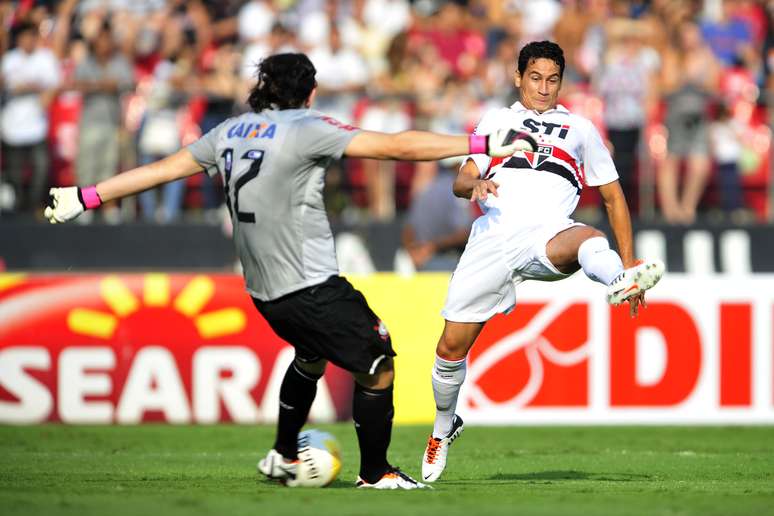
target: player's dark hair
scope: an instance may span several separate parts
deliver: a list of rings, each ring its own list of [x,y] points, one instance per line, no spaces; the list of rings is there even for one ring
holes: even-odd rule
[[[543,58],[552,60],[557,64],[560,70],[560,79],[562,79],[565,67],[565,60],[562,48],[556,43],[549,41],[533,41],[524,46],[521,50],[518,57],[518,72],[522,77],[529,63],[537,59]]]
[[[266,109],[292,109],[302,107],[316,85],[315,75],[317,70],[306,55],[302,53],[285,53],[270,56],[262,60],[258,66],[257,77],[257,82],[251,91],[248,99],[248,103],[255,113]]]

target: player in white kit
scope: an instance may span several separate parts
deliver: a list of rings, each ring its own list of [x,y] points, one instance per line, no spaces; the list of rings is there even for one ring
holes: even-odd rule
[[[497,313],[508,313],[516,304],[515,287],[524,280],[556,281],[565,278],[580,269],[591,279],[608,286],[608,300],[612,305],[629,301],[632,317],[644,303],[644,292],[656,284],[664,272],[664,265],[659,261],[638,262],[633,255],[630,215],[612,159],[597,130],[589,120],[571,113],[557,102],[564,69],[563,51],[556,43],[545,41],[527,44],[519,53],[515,84],[520,90],[521,101],[509,107],[488,111],[475,130],[484,133],[502,124],[509,124],[531,134],[536,141],[536,152],[520,151],[507,158],[492,158],[478,154],[471,154],[461,168],[454,184],[454,194],[479,202],[484,214],[475,221],[465,250],[452,277],[442,314],[447,322],[437,345],[432,379],[436,408],[435,424],[423,457],[422,476],[424,481],[433,482],[439,478],[445,467],[449,447],[463,430],[463,421],[455,412],[458,394],[465,377],[467,354],[487,321]],[[583,186],[597,187],[603,200],[619,253],[612,250],[605,235],[595,228],[574,222],[571,218]]]
[[[387,457],[393,419],[393,351],[388,331],[361,294],[338,273],[333,238],[323,201],[324,175],[331,162],[343,156],[378,159],[429,160],[480,152],[496,156],[509,156],[518,148],[533,147],[509,126],[493,131],[491,135],[450,136],[418,131],[389,134],[359,130],[310,109],[316,91],[315,68],[305,54],[277,54],[260,62],[258,80],[247,101],[253,111],[227,120],[190,145],[166,159],[125,172],[93,186],[51,189],[52,200],[44,214],[53,223],[66,222],[104,203],[204,171],[211,175],[221,175],[234,229],[233,240],[242,265],[247,290],[259,312],[276,333],[295,348],[295,359],[286,372],[281,387],[276,442],[258,466],[259,473],[293,486],[296,481],[298,435],[307,418],[316,393],[316,386],[329,361],[351,372],[354,378],[353,413],[361,457],[357,487],[379,489],[413,489],[425,486],[389,464]]]

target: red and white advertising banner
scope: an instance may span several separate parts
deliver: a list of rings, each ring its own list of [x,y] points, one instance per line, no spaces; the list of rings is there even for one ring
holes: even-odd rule
[[[610,307],[604,301],[604,288],[579,274],[556,283],[526,282],[518,287],[518,303],[513,313],[490,320],[470,353],[466,380],[457,409],[468,422],[485,424],[569,424],[774,423],[774,329],[774,275],[700,278],[669,274],[648,295],[648,308],[632,319],[626,307]],[[270,422],[276,419],[279,387],[294,350],[272,332],[245,294],[241,277],[231,274],[148,274],[103,275],[0,275],[0,424],[26,424],[44,422],[127,424],[151,421],[177,423]],[[449,277],[445,275],[406,277],[384,275],[356,281],[374,308],[387,321],[397,351],[396,422],[429,423],[434,415],[429,371],[442,321],[438,313]],[[351,415],[352,380],[348,374],[331,365],[319,387],[311,419],[318,421],[347,420]]]
[[[604,289],[580,275],[555,283],[528,282],[519,286],[517,306],[511,315],[494,317],[486,326],[469,356],[466,382],[457,409],[469,422],[498,424],[587,423],[591,424],[752,423],[774,423],[773,347],[774,276],[763,275],[740,277],[691,277],[669,274],[648,295],[648,307],[633,319],[627,307],[610,307],[604,301]]]
[[[163,421],[171,423],[266,422],[277,420],[279,385],[293,357],[293,349],[273,333],[252,305],[239,275],[135,274],[107,275],[31,276],[0,274],[0,423],[26,424],[43,422],[131,424],[148,421]],[[310,419],[318,421],[346,420],[351,416],[352,376],[331,365],[320,383]]]

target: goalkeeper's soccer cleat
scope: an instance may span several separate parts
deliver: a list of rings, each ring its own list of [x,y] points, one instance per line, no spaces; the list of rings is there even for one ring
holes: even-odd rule
[[[292,461],[288,461],[276,450],[273,449],[268,452],[267,456],[259,461],[257,467],[258,471],[269,479],[281,481],[292,487],[297,478],[296,477],[299,460]]]
[[[624,270],[611,284],[608,289],[607,296],[608,302],[613,305],[618,305],[639,294],[655,286],[664,274],[665,268],[664,263],[659,260],[651,260],[639,264],[633,267]]]
[[[357,478],[356,485],[357,488],[367,488],[384,490],[407,489],[405,490],[427,488],[431,487],[415,480],[408,475],[404,473],[398,468],[392,468],[387,473],[383,475],[381,479],[374,483],[368,483],[360,477]]]
[[[424,454],[422,466],[422,480],[429,482],[433,482],[439,479],[445,468],[449,448],[454,441],[464,431],[464,426],[462,418],[455,414],[452,423],[452,428],[448,434],[443,438],[436,438],[431,434],[428,440],[427,446]]]

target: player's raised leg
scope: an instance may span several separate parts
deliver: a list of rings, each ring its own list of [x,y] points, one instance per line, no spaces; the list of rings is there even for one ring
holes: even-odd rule
[[[353,417],[359,444],[361,461],[359,474],[356,484],[358,488],[389,489],[411,489],[424,488],[424,485],[389,464],[387,457],[387,451],[390,443],[394,412],[393,399],[393,388],[394,370],[392,357],[385,357],[380,363],[375,374],[353,373],[355,380],[353,403]]]
[[[625,268],[621,258],[617,252],[611,249],[608,240],[602,232],[590,226],[573,226],[555,235],[546,245],[546,254],[550,261],[563,273],[572,273],[580,267],[589,278],[608,287],[607,300],[612,304],[620,304],[643,293],[654,286],[664,274],[664,264],[659,260],[648,260],[634,262],[631,267]]]
[[[259,461],[258,470],[269,478],[284,481],[291,485],[295,478],[298,460],[297,451],[298,434],[306,421],[317,391],[317,382],[324,373],[327,361],[322,359],[311,361],[302,360],[297,356],[288,368],[282,382],[280,390],[279,410],[276,439],[272,450],[268,452],[267,456]]]
[[[665,264],[660,260],[655,259],[638,262],[636,266],[626,269],[609,285],[607,297],[609,303],[615,305],[621,304],[643,294],[646,291],[653,287],[661,278],[665,271]]]
[[[436,357],[432,373],[432,383],[436,409],[433,431],[428,440],[422,462],[422,479],[432,483],[439,478],[445,469],[449,448],[454,441],[462,432],[464,428],[462,418],[455,413],[460,389],[465,379],[467,354],[485,323],[469,323],[446,321],[444,330],[439,340],[436,350]]]

